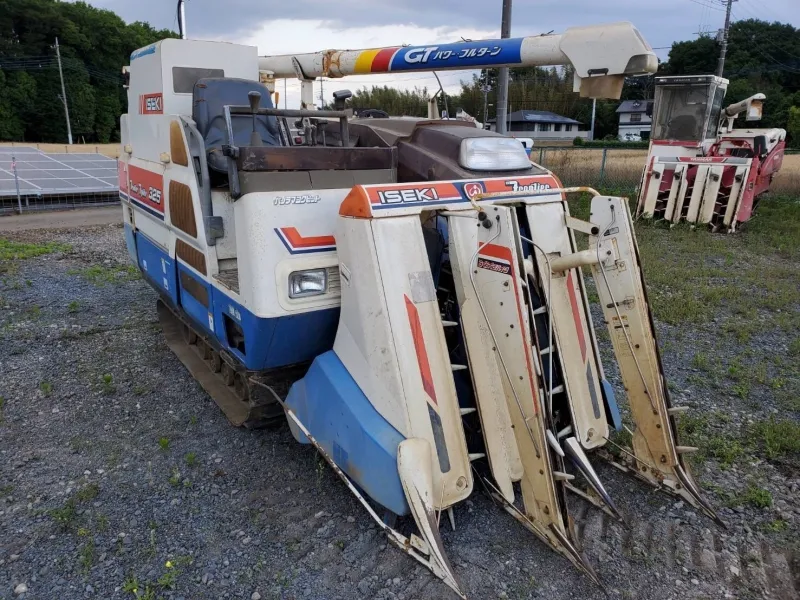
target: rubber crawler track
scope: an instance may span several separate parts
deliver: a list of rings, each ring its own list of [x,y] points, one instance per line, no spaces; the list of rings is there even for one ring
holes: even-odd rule
[[[285,419],[282,407],[271,397],[250,384],[248,379],[255,375],[268,380],[271,385],[281,388],[280,392],[288,391],[288,385],[294,380],[297,369],[291,368],[281,371],[280,375],[271,378],[267,375],[246,370],[236,359],[219,347],[215,340],[197,331],[183,315],[159,299],[157,303],[158,316],[168,346],[181,362],[221,409],[230,422],[237,427],[260,428],[280,425]]]

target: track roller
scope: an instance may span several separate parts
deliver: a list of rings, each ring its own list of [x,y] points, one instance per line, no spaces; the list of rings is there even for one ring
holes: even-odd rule
[[[175,312],[160,299],[157,303],[157,312],[168,345],[190,373],[217,404],[232,424],[249,428],[256,428],[280,425],[284,422],[284,410],[271,394],[265,394],[253,388],[249,382],[249,377],[260,374],[248,371],[231,356],[224,356],[225,350],[216,347],[215,341],[196,331],[184,316]],[[281,373],[282,379],[288,379],[283,387],[280,381],[271,383],[279,388],[288,386],[297,374],[292,369]]]

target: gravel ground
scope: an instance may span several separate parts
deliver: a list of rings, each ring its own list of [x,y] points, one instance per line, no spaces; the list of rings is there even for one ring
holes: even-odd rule
[[[106,226],[74,230],[7,234],[7,239],[38,243],[51,241],[69,243],[72,248],[0,267],[0,497],[0,600],[55,600],[84,598],[257,599],[421,599],[454,597],[441,583],[385,541],[349,492],[310,447],[298,446],[287,429],[250,431],[233,428],[165,346],[155,314],[156,294],[130,271],[120,227]],[[698,462],[698,476],[716,506],[729,527],[725,531],[677,500],[651,490],[602,463],[598,470],[632,526],[628,531],[575,498],[571,506],[588,554],[614,599],[798,598],[798,570],[794,559],[800,515],[799,474],[795,464],[747,456],[722,469],[715,459]],[[443,541],[470,598],[531,598],[557,600],[603,597],[599,590],[478,492],[455,509],[457,531],[443,525]],[[692,359],[698,347],[733,355],[733,349],[719,348],[711,333],[665,326],[660,331],[669,376],[677,402],[694,407],[699,415],[728,415],[711,421],[712,430],[736,436],[739,427],[779,411],[767,394],[744,401],[727,391],[697,384]],[[759,509],[747,502],[730,502],[754,473],[771,496],[770,506]],[[748,344],[777,351],[791,344],[787,333],[769,332],[754,337]]]

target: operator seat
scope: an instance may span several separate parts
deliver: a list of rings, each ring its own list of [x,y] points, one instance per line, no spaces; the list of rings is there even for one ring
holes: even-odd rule
[[[263,84],[251,80],[232,78],[202,78],[197,81],[193,89],[193,118],[197,128],[204,141],[209,169],[221,173],[227,173],[227,159],[222,153],[222,145],[231,143],[237,146],[249,146],[251,133],[253,129],[253,118],[251,114],[243,115],[231,115],[231,122],[233,133],[233,140],[229,142],[223,109],[225,105],[249,106],[248,93],[255,90],[261,94],[261,108],[273,108],[269,91]],[[274,116],[256,115],[256,130],[260,137],[264,146],[281,146],[277,120]]]

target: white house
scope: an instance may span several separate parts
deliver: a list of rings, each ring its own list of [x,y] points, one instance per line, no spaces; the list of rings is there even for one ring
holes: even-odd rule
[[[621,103],[616,112],[619,116],[619,124],[618,139],[622,141],[635,140],[648,140],[650,136],[651,126],[651,117],[647,114],[648,108],[651,113],[653,100],[626,100]]]

